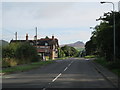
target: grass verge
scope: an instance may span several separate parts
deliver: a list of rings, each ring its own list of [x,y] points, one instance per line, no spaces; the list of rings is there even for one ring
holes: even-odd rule
[[[98,58],[94,60],[94,61],[107,68],[114,73],[120,77],[120,61],[118,59],[116,62],[110,61],[109,62],[104,59],[106,58]]]
[[[57,58],[53,60],[62,60],[70,58],[68,57],[64,57],[62,58]]]
[[[85,58],[95,58],[97,56],[93,55],[87,55],[89,56],[85,56]]]
[[[36,62],[29,64],[24,65],[20,65],[12,67],[2,69],[0,72],[0,73],[9,74],[15,72],[21,72],[33,69],[37,68],[41,66],[49,64],[54,63],[53,61],[39,61],[41,62]]]

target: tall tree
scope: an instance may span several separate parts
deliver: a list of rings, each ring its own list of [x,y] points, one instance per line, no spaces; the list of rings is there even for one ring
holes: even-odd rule
[[[85,47],[87,54],[92,54],[96,52],[99,54],[97,55],[104,57],[108,60],[113,60],[113,27],[114,29],[113,22],[113,14],[115,13],[115,18],[116,16],[115,21],[116,21],[115,25],[116,23],[115,27],[116,31],[115,30],[116,34],[116,55],[117,53],[116,57],[120,59],[120,47],[119,49],[120,45],[120,34],[119,36],[120,32],[120,14],[119,12],[107,12],[109,13],[105,13],[102,18],[101,16],[98,20],[101,20],[101,23],[95,27],[95,31],[94,31],[92,36],[90,40],[90,41],[87,42],[85,46]]]

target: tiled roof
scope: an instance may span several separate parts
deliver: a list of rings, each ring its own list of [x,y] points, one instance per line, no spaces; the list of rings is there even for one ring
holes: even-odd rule
[[[37,40],[37,45],[44,46],[46,42],[48,45],[49,46],[56,44],[59,46],[58,43],[58,39],[54,38],[56,39],[48,39],[42,38]],[[11,42],[9,43],[16,42],[26,42],[33,43],[33,45],[36,45],[36,40],[11,40]]]

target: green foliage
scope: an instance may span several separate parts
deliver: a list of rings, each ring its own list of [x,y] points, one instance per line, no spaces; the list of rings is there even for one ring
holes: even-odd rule
[[[18,59],[25,60],[27,62],[31,62],[38,61],[37,55],[36,48],[32,46],[27,43],[20,43],[20,44],[16,50],[15,57]]]
[[[97,56],[93,55],[87,55],[89,56],[85,56],[85,58],[95,58]]]
[[[115,61],[117,62],[112,61],[108,61],[104,58],[103,57],[101,58],[99,57],[95,60],[94,61],[96,62],[107,68],[118,75],[119,77],[120,75],[120,60]]]
[[[78,51],[73,47],[71,47],[66,45],[62,47],[61,48],[65,54],[66,57],[71,56],[71,57],[76,56],[78,56]]]
[[[28,43],[12,43],[7,46],[3,47],[2,52],[2,59],[3,57],[2,62],[2,66],[4,67],[11,66],[15,66],[19,64],[23,64],[27,63],[34,62],[38,61],[37,51],[35,47],[32,46]]]
[[[96,52],[96,44],[92,41],[94,40],[91,40],[87,42],[86,43],[85,45],[86,55],[92,55],[96,54],[95,50]]]
[[[58,57],[60,58],[65,57],[65,55],[64,51],[60,48],[58,48]]]
[[[49,39],[48,35],[47,37],[46,35],[45,39]]]
[[[119,60],[120,58],[120,34],[119,36],[120,32],[120,13],[118,12],[107,12],[109,13],[105,13],[103,17],[104,18],[100,18],[98,19],[103,21],[98,25],[95,27],[95,31],[92,32],[92,37],[91,35],[90,41],[87,42],[85,46],[87,56],[88,55],[98,55],[102,57],[105,57],[106,60],[111,61],[113,60],[113,13],[115,13],[115,19],[116,23],[115,27],[116,31],[116,56]]]

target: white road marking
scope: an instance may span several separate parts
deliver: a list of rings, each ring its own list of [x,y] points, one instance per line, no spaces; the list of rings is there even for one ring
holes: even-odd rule
[[[51,81],[54,82],[57,78],[61,76],[61,72],[56,78]]]
[[[71,64],[68,65],[68,66],[69,67]]]
[[[67,67],[63,70],[65,71],[69,68]]]
[[[67,66],[69,67],[73,62],[73,61]]]
[[[57,77],[52,80],[52,82],[53,82],[59,78],[62,74],[61,72]],[[66,71],[67,70],[69,66],[73,63],[73,61],[63,70]]]

